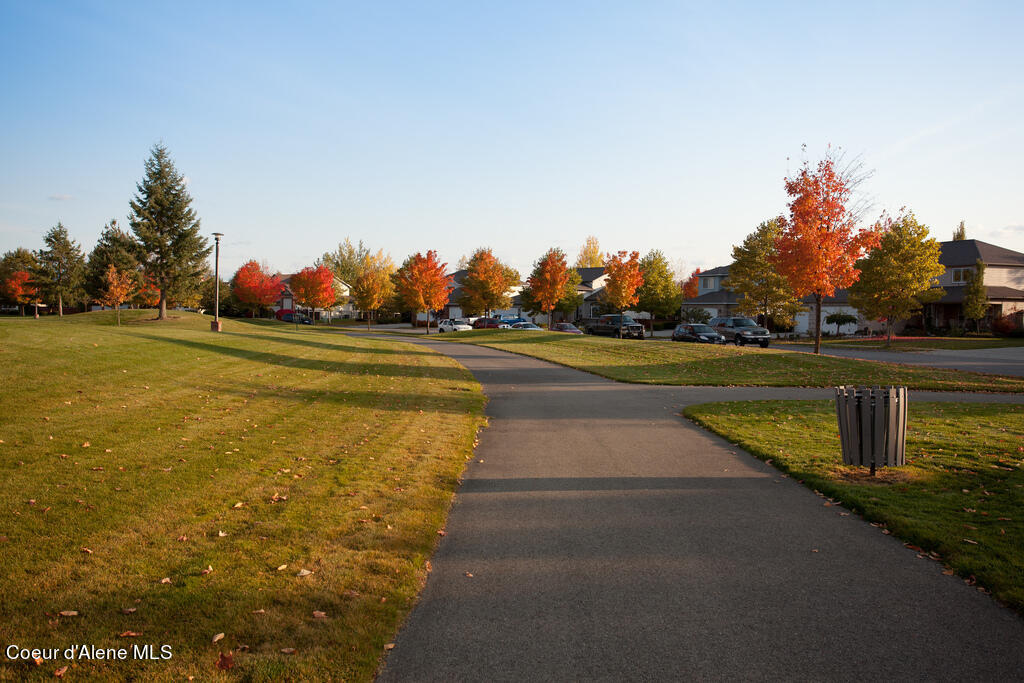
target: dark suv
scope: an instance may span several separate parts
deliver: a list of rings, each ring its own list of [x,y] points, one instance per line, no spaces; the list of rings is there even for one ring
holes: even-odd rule
[[[758,344],[763,348],[768,347],[770,342],[770,334],[767,329],[759,326],[752,319],[744,317],[719,317],[711,320],[709,324],[712,327],[724,337],[726,342],[731,341],[737,345]]]

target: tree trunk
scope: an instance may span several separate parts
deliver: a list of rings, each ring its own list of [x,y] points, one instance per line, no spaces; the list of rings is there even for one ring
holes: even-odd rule
[[[887,339],[886,346],[887,348],[891,348],[893,339],[893,327],[891,321],[887,320],[886,323],[886,335]]]
[[[120,308],[119,304],[116,308],[117,327],[118,326],[120,326]]]
[[[62,294],[58,293],[58,311],[59,317],[63,318],[63,311]]]
[[[39,320],[38,304],[39,303],[35,303],[34,306],[34,318]]]
[[[822,300],[823,298],[821,293],[814,293],[815,307],[815,343],[814,354],[820,354],[821,340],[822,305]]]
[[[159,309],[158,320],[167,320],[167,309],[166,290],[162,288],[160,290]]]
[[[370,324],[370,312],[368,311],[366,312],[367,328],[368,332],[371,331]]]
[[[25,315],[25,308],[24,304],[19,304],[19,308],[20,314],[23,318]]]
[[[548,316],[548,331],[552,331],[553,317],[553,310],[555,309],[551,308],[553,309],[549,309]]]

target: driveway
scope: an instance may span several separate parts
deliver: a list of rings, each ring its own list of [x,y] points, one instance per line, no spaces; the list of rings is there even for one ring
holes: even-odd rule
[[[941,575],[942,565],[921,558],[854,515],[844,516],[801,485],[677,415],[689,403],[726,399],[827,397],[829,390],[656,387],[617,383],[571,369],[482,347],[418,340],[458,360],[476,376],[489,398],[489,422],[460,488],[425,588],[387,660],[382,681],[646,679],[709,679],[862,680],[879,679],[1018,680],[1024,671],[1024,620],[956,578]],[[914,393],[913,399],[957,399],[958,395]],[[1024,397],[982,396],[978,400],[1024,401]]]
[[[921,352],[904,352],[864,349],[838,348],[823,344],[822,349],[823,354],[859,359],[927,366],[1004,375],[1024,376],[1024,346],[1018,347],[965,350],[936,350]],[[774,345],[777,349],[807,352],[813,352],[813,346],[808,344],[792,344],[778,343]]]

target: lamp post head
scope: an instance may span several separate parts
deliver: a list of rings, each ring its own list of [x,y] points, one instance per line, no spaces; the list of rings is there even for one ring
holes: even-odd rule
[[[218,243],[223,235],[223,233],[215,232],[211,234],[215,237],[215,239]]]

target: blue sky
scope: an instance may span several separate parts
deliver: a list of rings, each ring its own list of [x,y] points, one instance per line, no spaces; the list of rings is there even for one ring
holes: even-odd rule
[[[731,248],[763,220],[786,210],[783,177],[798,166],[804,142],[813,161],[832,143],[861,158],[874,175],[863,187],[877,212],[908,207],[942,240],[965,218],[970,236],[1024,252],[1024,206],[1020,165],[1024,155],[1023,3],[394,2],[334,3],[67,3],[0,0],[0,250],[40,246],[44,232],[61,220],[87,251],[111,217],[123,222],[151,145],[162,140],[187,178],[205,232],[223,231],[222,268],[229,273],[251,257],[288,272],[306,265],[347,236],[391,253],[397,263],[410,253],[434,248],[450,263],[482,244],[523,271],[552,245],[574,256],[587,235],[595,234],[605,250],[658,248],[685,270],[728,263]]]

